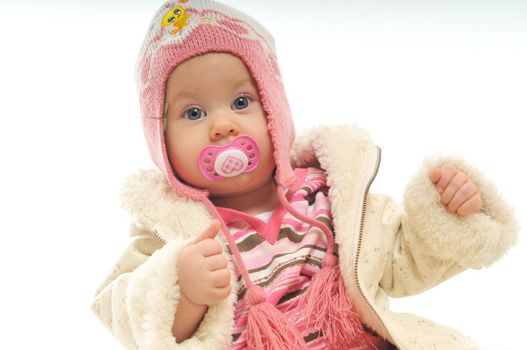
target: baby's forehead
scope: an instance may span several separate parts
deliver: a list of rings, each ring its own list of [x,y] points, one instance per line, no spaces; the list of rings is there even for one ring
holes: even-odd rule
[[[217,92],[216,89],[232,89],[243,88],[257,90],[256,82],[250,71],[240,58],[234,55],[225,53],[209,53],[209,54],[193,57],[183,62],[172,70],[167,83],[167,93],[181,95],[187,94],[195,90]]]
[[[242,75],[248,76],[252,78],[252,73],[242,59],[234,54],[221,52],[211,52],[189,58],[180,63],[172,69],[171,75],[175,74],[178,75],[199,75],[219,73],[221,72],[230,74],[231,76]]]

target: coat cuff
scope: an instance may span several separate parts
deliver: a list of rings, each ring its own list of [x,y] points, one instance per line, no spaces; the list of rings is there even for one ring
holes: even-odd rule
[[[407,222],[433,254],[440,258],[455,261],[467,268],[479,268],[490,265],[504,255],[517,239],[518,226],[513,211],[505,201],[498,193],[493,184],[483,176],[481,172],[474,167],[458,157],[436,155],[425,159],[421,169],[408,184],[404,194],[404,206],[407,218]],[[450,163],[464,172],[479,188],[483,203],[481,212],[463,217],[449,212],[440,200],[440,195],[427,176],[433,167],[445,164]]]

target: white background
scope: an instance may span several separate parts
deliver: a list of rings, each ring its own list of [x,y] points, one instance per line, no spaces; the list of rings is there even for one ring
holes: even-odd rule
[[[119,256],[128,239],[128,216],[120,209],[118,192],[127,175],[140,168],[152,168],[142,133],[133,76],[136,58],[150,19],[161,1],[99,1],[25,2],[23,6],[0,1],[0,196],[2,236],[0,258],[2,281],[0,291],[1,349],[120,349],[119,345],[88,310],[92,295]],[[279,60],[298,132],[307,127],[324,124],[356,123],[367,129],[384,152],[380,171],[371,191],[390,195],[400,202],[406,182],[415,173],[424,157],[437,152],[460,155],[483,171],[498,187],[505,199],[515,208],[521,226],[526,213],[525,121],[527,117],[527,1],[428,1],[281,1],[275,0],[257,1],[228,0],[224,2],[252,15],[272,32],[277,42]],[[489,349],[525,349],[526,281],[526,241],[522,230],[519,242],[506,257],[486,270],[468,271],[419,296],[393,301],[393,309],[412,312],[452,326],[479,340]]]

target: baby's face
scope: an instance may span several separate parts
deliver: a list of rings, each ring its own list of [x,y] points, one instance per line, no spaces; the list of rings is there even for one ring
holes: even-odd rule
[[[171,73],[167,85],[167,96],[168,108],[166,126],[166,142],[168,156],[175,171],[182,180],[193,187],[210,190],[211,197],[227,197],[245,193],[257,189],[272,180],[272,175],[275,165],[272,142],[267,127],[267,118],[260,102],[258,91],[250,73],[239,57],[225,53],[208,53],[190,59],[182,63]],[[240,135],[248,135],[255,140],[260,150],[260,163],[253,171],[217,181],[210,180],[201,174],[198,165],[199,154],[203,147],[210,145],[224,146]]]

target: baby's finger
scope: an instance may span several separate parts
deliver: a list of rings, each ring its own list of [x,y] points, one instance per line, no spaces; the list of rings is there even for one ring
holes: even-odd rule
[[[230,295],[231,291],[231,285],[229,284],[225,286],[220,288],[214,288],[213,291],[214,296],[220,301],[225,299]]]
[[[449,204],[448,209],[452,212],[456,212],[460,206],[464,204],[468,200],[475,194],[476,194],[478,190],[475,184],[471,181],[467,181],[467,182],[463,184],[455,194]]]
[[[227,269],[220,269],[222,270],[218,270],[211,272],[211,274],[212,286],[216,288],[222,288],[230,284],[231,275],[229,270]]]
[[[429,173],[429,179],[435,184],[441,177],[441,173],[442,173],[440,168],[436,167],[434,167]]]
[[[472,214],[479,212],[482,206],[482,203],[481,194],[478,192],[475,194],[469,199],[462,204],[457,210],[457,214],[461,216],[464,216]]]
[[[467,177],[464,173],[460,172],[458,172],[452,179],[442,193],[441,200],[441,201],[444,205],[448,205],[451,201],[460,188],[468,181]]]
[[[437,181],[436,187],[439,193],[442,193],[455,175],[458,171],[455,167],[449,164],[447,164],[441,167],[441,177],[438,182]]]
[[[217,219],[213,219],[208,227],[195,238],[191,243],[196,244],[202,241],[207,239],[211,239],[215,238],[218,233],[220,228],[220,224],[218,220]]]
[[[220,254],[223,252],[223,247],[222,247],[220,242],[214,239],[207,239],[202,241],[197,244],[198,249],[203,256],[207,257],[215,255]]]
[[[213,255],[206,258],[206,263],[209,270],[210,271],[214,271],[227,268],[228,266],[227,260],[224,255],[220,253],[220,254]]]

